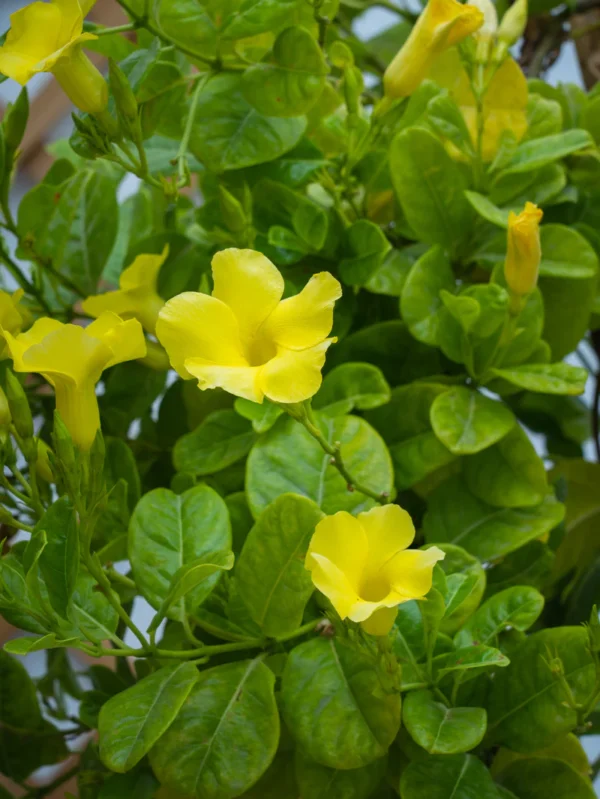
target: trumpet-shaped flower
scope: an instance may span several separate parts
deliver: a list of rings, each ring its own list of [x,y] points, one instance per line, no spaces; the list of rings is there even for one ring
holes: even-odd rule
[[[527,202],[522,212],[517,215],[513,212],[509,212],[507,244],[507,255],[504,268],[505,278],[511,293],[518,296],[524,296],[532,292],[537,283],[539,267],[541,259],[541,249],[539,225],[544,213],[533,203]]]
[[[447,49],[457,44],[483,25],[484,19],[482,12],[473,5],[463,4],[454,0],[429,0],[406,41],[386,70],[384,77],[385,96],[389,98],[399,98],[411,95],[426,77],[437,57]]]
[[[52,72],[71,101],[81,110],[91,113],[99,113],[105,109],[108,101],[108,88],[105,80],[82,50],[81,45],[86,41],[98,38],[92,34],[83,32],[83,19],[93,2],[76,0],[50,0],[49,3],[36,1],[10,15],[11,26],[5,42],[0,49],[0,72],[24,86],[38,72]]]
[[[528,88],[526,78],[517,63],[509,56],[503,62],[491,78],[483,100],[483,123],[481,153],[484,161],[491,161],[496,154],[502,133],[508,129],[519,142],[527,130],[527,116]],[[477,105],[467,73],[463,66],[457,48],[445,52],[432,68],[428,76],[442,87],[448,89],[461,111],[469,132],[474,147],[478,148],[478,116]],[[485,81],[490,72],[495,67],[489,67],[486,71]]]
[[[25,323],[26,317],[26,313],[23,309],[19,308],[19,303],[24,293],[22,288],[12,294],[0,290],[0,331],[5,330],[14,335],[20,332]],[[8,357],[8,352],[0,334],[0,358]]]
[[[112,312],[106,312],[86,328],[44,317],[36,321],[27,332],[14,336],[8,331],[2,331],[12,357],[15,371],[39,373],[54,387],[57,408],[75,443],[83,450],[89,449],[100,426],[99,415],[95,386],[103,370],[118,363],[143,357],[146,353],[146,346],[141,325],[136,319],[125,321]]]
[[[414,599],[423,599],[432,587],[433,566],[446,555],[436,546],[425,550],[407,549],[414,539],[415,529],[409,514],[397,505],[388,504],[359,514],[355,517],[344,511],[325,517],[317,525],[309,546],[305,564],[312,576],[313,583],[330,600],[340,617],[361,623],[366,632],[375,635],[386,635],[393,625],[399,604]]]
[[[82,304],[83,310],[92,317],[99,317],[104,311],[112,311],[125,319],[136,318],[149,333],[154,334],[159,312],[165,303],[157,291],[158,272],[169,254],[168,244],[160,254],[144,254],[137,256],[131,265],[121,273],[118,290],[88,297]]]
[[[216,254],[212,262],[214,285],[212,296],[188,291],[171,299],[161,310],[156,328],[157,336],[169,355],[172,366],[185,379],[197,378],[200,389],[220,387],[237,396],[261,403],[265,396],[276,402],[293,403],[308,399],[315,394],[321,383],[321,369],[324,363],[326,350],[335,339],[327,338],[332,328],[334,303],[341,295],[341,285],[331,274],[324,272],[314,275],[298,295],[282,300],[284,280],[277,268],[261,253],[250,250],[227,249]]]

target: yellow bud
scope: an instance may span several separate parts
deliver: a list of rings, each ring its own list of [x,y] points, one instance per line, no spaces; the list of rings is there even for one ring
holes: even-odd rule
[[[471,4],[477,7],[482,12],[484,19],[483,25],[478,30],[475,35],[476,43],[475,62],[484,64],[488,62],[489,58],[490,47],[496,33],[498,25],[498,18],[496,8],[494,4],[491,0],[471,0]]]
[[[82,111],[92,114],[97,114],[106,109],[108,102],[108,87],[105,79],[82,50],[80,46],[76,45],[72,49],[69,57],[59,61],[52,70],[61,87],[74,105]]]
[[[516,0],[505,13],[499,26],[497,35],[499,40],[510,46],[516,42],[523,34],[527,23],[528,13],[528,0]]]
[[[437,56],[445,50],[457,44],[484,24],[484,16],[480,9],[471,4],[463,4],[454,0],[429,0],[405,43],[386,70],[384,77],[385,96],[389,98],[399,98],[411,95],[426,77]]]
[[[535,204],[527,202],[523,211],[517,215],[513,212],[509,213],[507,247],[507,254],[504,268],[506,281],[511,292],[520,297],[531,293],[537,284],[539,266],[541,259],[541,250],[539,226],[543,213]]]

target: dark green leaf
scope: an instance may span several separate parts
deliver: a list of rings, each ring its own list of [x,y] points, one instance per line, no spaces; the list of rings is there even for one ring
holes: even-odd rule
[[[77,521],[75,512],[67,497],[62,497],[53,504],[42,517],[36,526],[36,530],[46,531],[47,543],[39,558],[39,565],[48,590],[49,599],[52,606],[61,617],[67,618],[67,609],[76,584],[79,567],[79,542]]]
[[[405,282],[400,302],[401,315],[415,338],[424,343],[434,346],[438,344],[439,322],[438,312],[443,306],[439,295],[442,288],[452,292],[455,286],[455,280],[450,263],[442,247],[433,247],[420,257],[412,267]]]
[[[489,772],[479,759],[471,755],[431,756],[420,761],[411,763],[403,772],[400,787],[403,799],[498,799],[495,786]]]
[[[248,421],[232,410],[220,410],[212,413],[191,433],[185,435],[176,442],[173,454],[174,463],[178,471],[188,472],[200,476],[213,474],[236,462],[247,455],[256,439],[256,435]]]
[[[345,284],[360,286],[365,285],[383,262],[384,258],[391,248],[391,245],[379,226],[365,219],[360,219],[347,229],[346,233],[347,239],[347,248],[351,254],[340,262],[340,275]]]
[[[519,759],[500,773],[499,778],[500,783],[510,790],[515,792],[519,799],[545,799],[550,796],[554,799],[594,799],[596,794],[589,780],[580,774],[567,763],[555,758],[536,757],[529,759]]]
[[[371,799],[372,793],[382,781],[386,767],[386,758],[377,760],[361,768],[346,770],[332,769],[315,762],[304,756],[298,750],[296,758],[296,773],[298,784],[302,799]]]

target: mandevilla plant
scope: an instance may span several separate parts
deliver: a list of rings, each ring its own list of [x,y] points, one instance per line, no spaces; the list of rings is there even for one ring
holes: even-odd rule
[[[51,71],[77,108],[72,138],[51,145],[54,160],[45,178],[10,209],[11,178],[28,120],[27,88],[7,110],[0,128],[0,255],[7,276],[0,294],[1,615],[22,632],[0,650],[0,772],[32,797],[44,797],[76,773],[81,799],[576,799],[595,796],[581,735],[600,732],[600,465],[583,458],[593,437],[598,452],[598,392],[592,410],[580,399],[589,373],[570,354],[596,367],[587,336],[600,319],[597,285],[600,244],[600,92],[527,80],[510,52],[527,23],[527,2],[429,0],[418,18],[403,10],[400,23],[369,42],[355,38],[352,21],[368,3],[351,0],[118,0],[131,21],[112,30],[85,21],[90,0],[49,0],[17,10],[0,48],[0,72],[24,85],[38,72]],[[33,771],[66,760],[74,734],[80,756],[45,788],[30,788]],[[44,649],[47,672],[32,680],[20,658]],[[108,80],[92,65],[87,48],[109,58]],[[128,174],[140,179],[126,200],[117,189]],[[89,657],[75,667],[74,649]]]

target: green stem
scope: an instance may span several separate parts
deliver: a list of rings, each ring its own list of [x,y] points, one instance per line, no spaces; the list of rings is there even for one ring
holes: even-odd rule
[[[180,188],[189,184],[189,168],[187,164],[187,153],[188,149],[200,94],[208,81],[211,73],[207,73],[197,83],[193,93],[184,131],[176,157],[178,168],[178,187]]]
[[[103,28],[97,28],[93,30],[94,35],[99,37],[104,36],[126,32],[135,30],[139,28],[139,24],[136,22],[125,24],[119,26]]]
[[[0,247],[0,258],[5,264],[9,272],[22,289],[28,294],[36,299],[42,308],[47,314],[51,314],[50,307],[41,293],[27,278],[23,273],[20,268],[10,257],[3,247]]]
[[[277,643],[283,643],[294,639],[314,630],[324,619],[318,619],[316,620],[312,620],[303,625],[291,633],[276,637]]]
[[[21,492],[12,485],[3,473],[0,473],[0,484],[10,493],[30,508],[31,498]]]
[[[122,574],[112,567],[106,569],[107,576],[114,582],[117,582],[129,588],[137,588],[136,583],[130,578]]]

